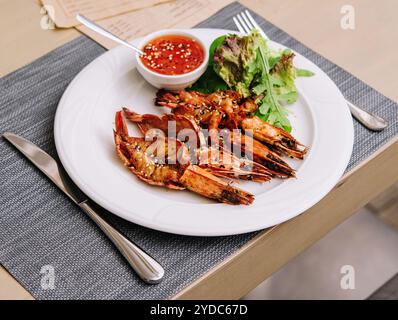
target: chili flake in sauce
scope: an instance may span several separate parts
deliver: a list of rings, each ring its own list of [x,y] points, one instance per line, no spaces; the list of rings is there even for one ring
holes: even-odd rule
[[[204,62],[204,50],[200,44],[196,40],[186,36],[180,35],[166,35],[155,38],[146,44],[143,49],[145,55],[141,56],[141,60],[146,67],[155,72],[166,75],[177,75],[187,73],[192,71],[199,67]]]

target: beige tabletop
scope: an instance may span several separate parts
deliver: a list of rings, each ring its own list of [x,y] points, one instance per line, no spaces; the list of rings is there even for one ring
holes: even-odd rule
[[[298,254],[315,242],[354,213],[358,209],[363,206],[398,180],[398,139],[395,138],[343,178],[340,182],[323,200],[303,214],[285,223],[264,231],[232,256],[179,293],[175,298],[240,298]],[[396,15],[398,4],[397,0],[335,0],[329,1],[307,0],[243,0],[242,3],[325,57],[347,70],[391,99],[398,101],[398,79],[396,73],[398,62],[398,36],[398,22]],[[41,15],[38,0],[0,0],[0,73],[2,77],[80,35],[75,29],[43,30],[40,26]],[[31,295],[14,280],[5,269],[0,268],[0,299],[32,299]],[[355,17],[354,29],[343,29],[342,20],[347,13],[343,13],[345,6],[354,9]],[[191,27],[194,23],[185,22],[187,27]],[[207,9],[202,19],[207,18]]]

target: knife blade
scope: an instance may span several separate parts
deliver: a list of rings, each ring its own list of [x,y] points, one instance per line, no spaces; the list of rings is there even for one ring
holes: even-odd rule
[[[15,134],[7,132],[3,134],[3,137],[11,143],[15,147],[29,160],[49,178],[54,183],[74,202],[78,204],[88,200],[82,192],[77,187],[73,187],[71,181],[67,181],[66,176],[56,161],[49,155],[37,146],[31,142]]]
[[[2,136],[15,147],[54,183],[97,224],[113,243],[135,271],[144,281],[150,284],[155,284],[160,282],[164,275],[164,270],[160,264],[142,249],[128,239],[102,218],[95,210],[88,199],[68,177],[56,160],[36,145],[22,137],[10,132],[6,132]]]

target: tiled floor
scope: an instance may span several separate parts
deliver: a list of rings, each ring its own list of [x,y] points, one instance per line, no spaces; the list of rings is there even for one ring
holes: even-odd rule
[[[314,245],[290,262],[286,266],[260,285],[244,298],[246,299],[365,299],[398,272],[398,231],[387,225],[366,209],[362,209],[352,217],[335,229]],[[346,265],[354,266],[355,275],[355,289],[342,289],[340,283],[343,276],[340,269]]]

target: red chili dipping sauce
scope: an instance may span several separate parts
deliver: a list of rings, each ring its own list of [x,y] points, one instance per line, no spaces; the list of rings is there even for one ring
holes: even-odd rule
[[[155,72],[166,75],[178,75],[187,73],[192,71],[199,67],[204,62],[204,50],[200,44],[196,40],[186,36],[180,35],[165,35],[153,39],[144,46],[143,51],[146,53],[140,59],[147,68]]]

